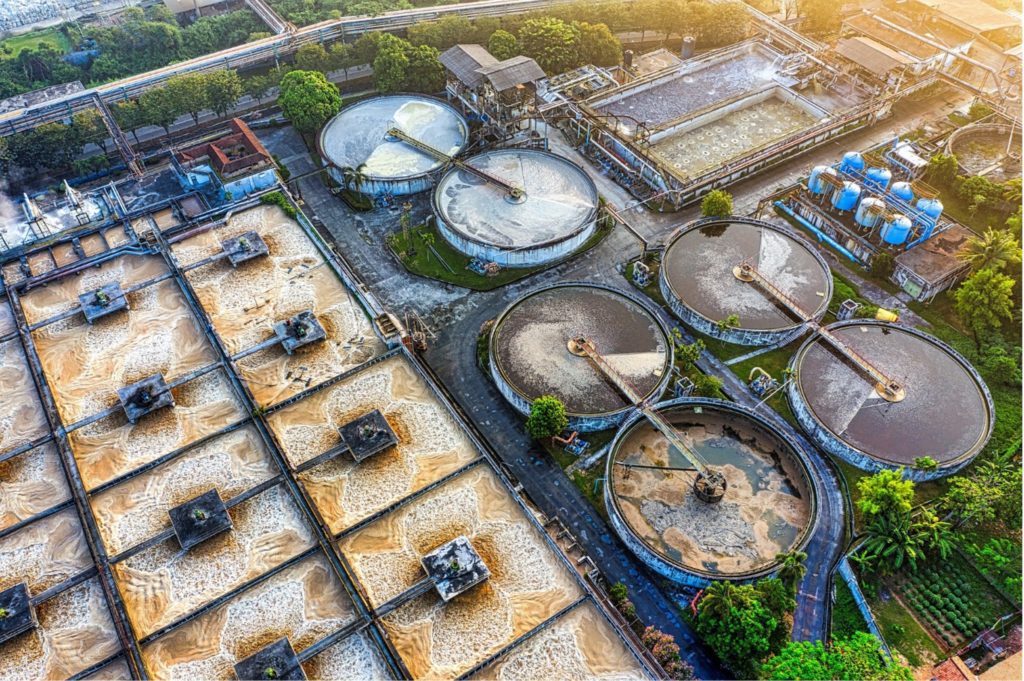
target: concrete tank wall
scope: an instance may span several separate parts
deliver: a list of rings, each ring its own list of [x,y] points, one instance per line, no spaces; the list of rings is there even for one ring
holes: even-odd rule
[[[564,239],[539,245],[534,247],[515,250],[504,249],[491,244],[485,244],[472,240],[449,228],[439,215],[435,214],[437,228],[446,241],[463,254],[486,261],[493,261],[504,267],[531,267],[545,264],[567,258],[593,236],[596,230],[596,220],[592,220],[574,234]]]
[[[398,179],[378,179],[368,178],[361,183],[358,189],[346,182],[342,170],[324,161],[328,168],[328,173],[335,182],[349,190],[371,197],[387,194],[394,196],[401,196],[423,192],[429,190],[433,184],[432,176],[428,174]]]
[[[809,435],[816,445],[830,454],[866,472],[876,473],[882,470],[898,470],[900,465],[881,460],[846,443],[816,419],[804,398],[797,381],[790,381],[786,389],[787,400],[801,428]],[[977,447],[977,453],[953,461],[930,471],[904,466],[904,477],[919,482],[941,479],[956,473],[969,464],[984,447]],[[990,419],[994,421],[994,405],[987,386],[970,363],[949,346],[938,339],[909,327],[901,326],[901,330],[926,339],[949,353],[968,371],[982,391],[988,404]],[[816,337],[810,337],[802,344],[790,361],[789,368],[795,372],[799,361]],[[859,319],[848,324],[885,326],[889,323],[863,319]],[[993,430],[990,423],[989,434]]]
[[[701,588],[707,587],[713,581],[727,580],[740,583],[751,582],[775,574],[781,566],[775,563],[759,570],[733,576],[698,572],[673,563],[658,555],[631,529],[622,516],[609,483],[612,474],[610,468],[614,463],[614,455],[623,438],[634,424],[645,417],[639,412],[635,412],[624,420],[610,446],[606,461],[605,481],[603,494],[608,517],[619,538],[652,570],[679,585]],[[801,550],[814,532],[817,520],[815,487],[811,471],[798,444],[768,422],[747,408],[735,403],[708,398],[679,398],[656,404],[655,408],[659,410],[688,405],[708,405],[720,410],[733,412],[739,416],[748,418],[773,434],[792,449],[805,474],[811,505],[808,524],[801,539],[793,546],[793,550]]]

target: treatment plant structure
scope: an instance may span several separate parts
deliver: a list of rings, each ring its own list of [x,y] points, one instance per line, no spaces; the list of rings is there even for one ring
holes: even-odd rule
[[[409,336],[336,255],[279,184],[266,206],[258,195],[212,207],[195,191],[138,202],[161,183],[128,181],[110,186],[110,213],[48,235],[32,230],[32,239],[0,254],[0,414],[0,463],[5,498],[19,500],[0,514],[0,600],[6,609],[0,652],[9,678],[453,678],[478,675],[517,679],[562,674],[640,679],[664,675],[655,659],[610,610],[579,562],[572,562],[417,356],[408,349]]]
[[[610,522],[623,542],[654,571],[680,585],[705,587],[713,580],[749,581],[772,574],[780,567],[776,555],[803,548],[812,532],[816,517],[816,497],[809,467],[799,446],[768,420],[735,403],[703,398],[682,398],[656,404],[627,418],[612,442],[605,469],[604,499]],[[700,474],[695,468],[695,460],[718,471],[726,480],[724,495],[710,502],[693,487]]]
[[[821,255],[799,236],[786,227],[753,218],[731,217],[700,219],[682,226],[669,237],[660,265],[659,286],[663,297],[674,314],[688,325],[706,335],[728,342],[747,345],[783,344],[803,333],[807,319],[819,321],[827,310],[833,287],[831,272]],[[750,263],[767,278],[780,293],[797,304],[806,316],[800,319],[763,288],[750,286],[734,274],[743,263]]]
[[[566,258],[588,241],[597,231],[598,197],[596,186],[587,173],[566,159],[549,152],[531,149],[499,149],[476,155],[454,166],[438,183],[433,196],[433,208],[439,232],[456,250],[485,262],[494,262],[503,267],[532,267]]]
[[[829,325],[805,340],[789,364],[795,378],[787,385],[788,402],[802,428],[825,451],[865,471],[902,468],[907,477],[918,481],[945,477],[963,468],[985,447],[994,426],[994,408],[989,390],[975,369],[953,349],[929,335],[906,326],[871,320],[848,320]],[[900,387],[896,395],[879,389],[878,377],[865,369],[865,365],[894,378]],[[838,351],[844,345],[848,352]]]
[[[368,197],[385,199],[425,191],[432,187],[437,172],[462,150],[468,140],[468,127],[462,116],[444,101],[420,95],[390,95],[370,98],[345,107],[325,125],[319,136],[318,146],[331,178],[341,186]]]
[[[489,366],[491,375],[501,393],[517,411],[528,416],[533,400],[544,395],[553,395],[565,404],[571,429],[590,432],[618,426],[635,407],[635,401],[622,394],[587,357],[570,351],[573,339],[588,338],[603,356],[630,384],[641,400],[659,397],[668,385],[673,359],[671,336],[663,321],[639,299],[611,287],[589,283],[561,283],[530,292],[508,306],[495,321],[489,335]]]

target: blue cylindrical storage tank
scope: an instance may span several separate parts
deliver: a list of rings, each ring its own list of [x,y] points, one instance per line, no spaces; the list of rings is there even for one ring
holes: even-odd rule
[[[913,201],[914,196],[913,189],[910,183],[902,181],[892,184],[890,191],[893,195],[900,199],[909,203]]]
[[[858,225],[869,229],[875,227],[881,219],[885,205],[883,200],[873,197],[868,197],[863,200],[858,207],[855,216],[855,220]]]
[[[844,154],[840,166],[840,170],[848,172],[850,171],[861,172],[865,166],[865,162],[863,157],[859,152],[851,151]]]
[[[923,197],[917,201],[916,206],[919,212],[918,221],[924,224],[934,225],[938,220],[942,213],[944,207],[941,201],[937,198]]]
[[[897,245],[904,243],[907,239],[910,233],[912,225],[911,220],[903,215],[897,215],[885,223],[881,231],[881,236],[883,241],[888,244]]]
[[[861,190],[860,186],[856,183],[852,182],[844,182],[842,188],[833,195],[832,204],[837,210],[844,211],[852,210],[856,205],[860,196]]]
[[[818,165],[813,168],[810,174],[808,182],[808,188],[812,194],[820,195],[826,192],[829,186],[822,178],[823,175],[837,176],[837,172],[834,168],[824,165]]]
[[[880,167],[872,167],[867,170],[866,177],[865,186],[869,188],[875,188],[881,191],[887,190],[892,177],[892,173],[888,168]]]

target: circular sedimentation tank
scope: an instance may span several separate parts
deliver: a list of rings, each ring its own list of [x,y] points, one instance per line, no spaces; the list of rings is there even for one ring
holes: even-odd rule
[[[449,156],[455,155],[467,144],[468,128],[462,116],[447,103],[430,97],[413,95],[393,95],[370,98],[346,107],[323,127],[319,140],[321,155],[333,179],[343,186],[367,195],[404,195],[428,190],[432,184],[431,174],[445,164],[444,160],[389,134],[392,129],[400,130],[412,138]],[[353,171],[358,171],[358,183],[353,178]]]
[[[888,401],[877,391],[877,382],[819,334],[806,340],[790,362],[797,378],[787,387],[788,402],[801,425],[823,449],[857,467],[870,472],[905,467],[908,476],[919,481],[943,477],[963,468],[987,443],[995,421],[990,393],[981,378],[964,358],[937,339],[908,327],[866,319],[833,323],[825,329],[874,367],[902,385],[905,396],[898,401]],[[915,467],[915,460],[928,456],[939,464],[933,470]]]
[[[717,503],[702,502],[693,491],[694,470],[668,470],[689,467],[689,461],[640,413],[629,418],[614,438],[606,465],[605,501],[611,523],[624,542],[652,569],[676,583],[703,586],[716,579],[749,580],[772,573],[779,567],[775,555],[804,547],[816,519],[816,498],[810,470],[798,445],[764,419],[739,404],[717,400],[683,398],[654,406],[662,418],[677,430],[684,442],[708,465],[723,473],[728,483],[724,497]]]
[[[521,413],[528,414],[533,400],[544,395],[552,395],[563,402],[570,417],[570,428],[586,432],[617,426],[634,407],[610,382],[589,358],[575,353],[570,348],[571,341],[581,337],[589,339],[604,358],[645,399],[660,395],[668,382],[672,360],[672,347],[668,330],[655,314],[640,300],[613,288],[600,285],[571,283],[554,285],[529,293],[513,303],[497,318],[490,333],[489,360],[491,374],[503,396]]]
[[[529,267],[565,258],[585,243],[597,229],[598,197],[596,186],[586,173],[572,162],[546,151],[521,149],[487,151],[464,162],[481,173],[454,167],[440,180],[434,194],[433,205],[439,231],[452,246],[464,254],[507,267]]]
[[[826,312],[833,288],[830,270],[820,255],[801,238],[786,227],[748,218],[731,217],[722,219],[699,220],[682,227],[670,237],[661,262],[660,289],[673,312],[683,321],[704,334],[729,342],[746,345],[766,345],[776,343],[801,333],[802,325],[798,318],[756,283],[740,280],[733,271],[746,261],[811,317],[818,321]],[[732,315],[738,317],[738,326],[726,326],[722,323]]]

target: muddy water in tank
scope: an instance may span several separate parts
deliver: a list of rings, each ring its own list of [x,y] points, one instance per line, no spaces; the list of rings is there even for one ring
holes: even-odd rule
[[[490,571],[491,578],[445,603],[432,591],[405,604],[383,619],[382,625],[415,678],[454,677],[555,614],[581,596],[577,585],[490,469],[481,465],[408,505],[342,539],[339,546],[374,607],[404,592],[423,576],[419,557],[462,534],[467,537]]]
[[[184,267],[221,251],[220,242],[251,230],[258,232],[268,246],[269,255],[251,260],[233,268],[226,262],[212,263],[186,273],[229,354],[235,354],[273,337],[272,325],[305,310],[312,310],[324,327],[327,338],[299,349],[289,356],[277,345],[239,360],[236,365],[260,405],[270,405],[359,364],[383,352],[384,346],[375,335],[366,314],[329,267],[306,233],[278,207],[262,206],[232,216],[225,227],[200,233],[173,246],[175,256]]]
[[[287,490],[278,485],[229,509],[234,529],[209,539],[188,551],[181,551],[176,539],[170,539],[116,564],[113,568],[126,608],[139,636],[144,636],[181,617],[219,596],[312,547],[315,541]]]
[[[49,428],[43,407],[39,399],[27,360],[20,343],[16,338],[0,344],[0,454],[26,444],[48,433]],[[0,328],[4,321],[0,318]]]
[[[71,498],[71,494],[54,444],[48,443],[0,463],[0,530],[10,527]]]
[[[142,653],[148,672],[155,679],[232,679],[234,664],[280,638],[287,637],[297,653],[356,619],[355,610],[340,581],[332,571],[326,558],[318,554],[309,557],[144,647]]]
[[[364,369],[353,377],[272,414],[268,421],[291,464],[298,465],[325,452],[339,443],[337,428],[376,409],[382,413],[398,439],[398,445],[357,464],[345,454],[298,475],[330,530],[338,532],[456,470],[479,456],[469,439],[430,391],[426,383],[403,357],[396,357]]]
[[[664,413],[685,440],[709,465],[720,468],[728,480],[728,490],[723,501],[711,505],[698,500],[692,491],[693,473],[689,471],[665,471],[615,466],[612,481],[616,504],[629,525],[655,552],[678,564],[710,573],[737,574],[771,565],[777,553],[785,552],[797,543],[809,522],[810,503],[805,480],[792,456],[758,430],[734,416],[712,413],[705,408],[702,415],[670,410]],[[667,440],[645,421],[632,428],[614,455],[617,462],[659,467],[689,467],[689,462],[673,449],[670,453]]]
[[[537,679],[559,679],[569,681],[587,681],[591,679],[646,679],[647,675],[630,651],[591,602],[578,607],[473,677],[478,680],[515,681],[531,681]]]

